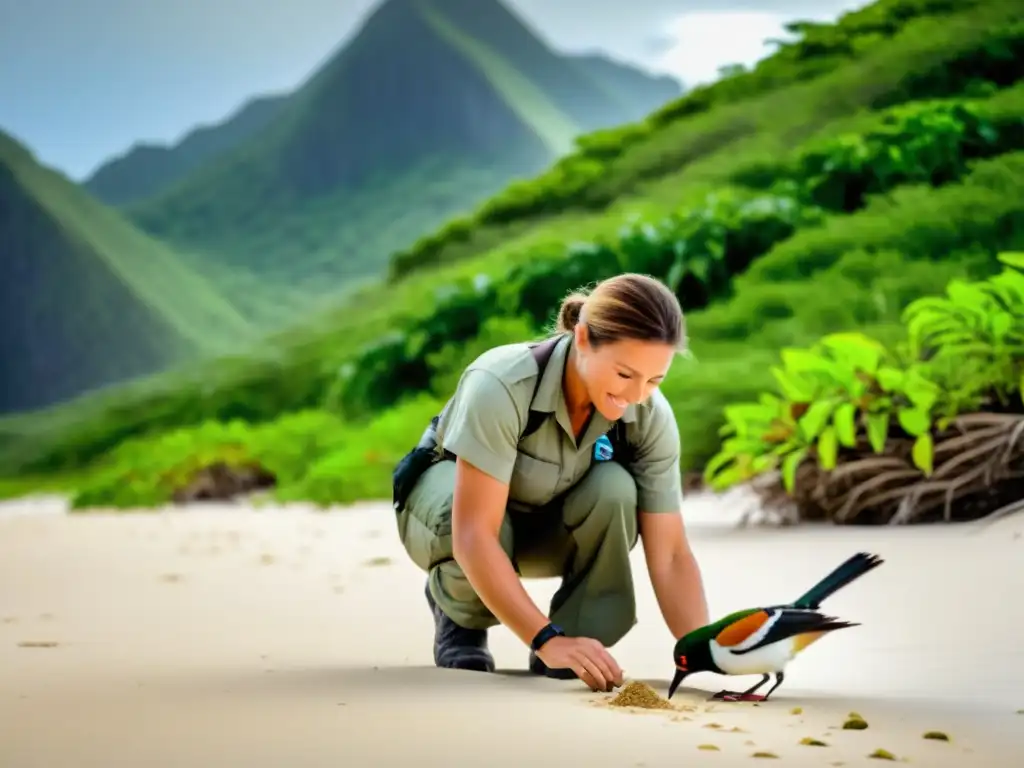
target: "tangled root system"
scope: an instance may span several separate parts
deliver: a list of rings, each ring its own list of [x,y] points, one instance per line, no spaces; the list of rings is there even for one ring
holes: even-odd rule
[[[1024,496],[1024,414],[980,412],[958,416],[945,432],[935,436],[933,473],[928,477],[914,466],[911,456],[913,441],[905,438],[890,438],[883,454],[874,454],[866,443],[841,453],[836,469],[824,471],[813,458],[804,461],[797,472],[793,496],[786,494],[778,473],[763,476],[753,486],[765,510],[786,522],[826,520],[842,524],[870,524],[976,520],[1020,503]]]

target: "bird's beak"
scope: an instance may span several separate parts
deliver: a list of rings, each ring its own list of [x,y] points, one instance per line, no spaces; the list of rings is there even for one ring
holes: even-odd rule
[[[680,684],[689,673],[688,671],[677,667],[677,670],[671,683],[668,690],[668,697],[670,700]]]

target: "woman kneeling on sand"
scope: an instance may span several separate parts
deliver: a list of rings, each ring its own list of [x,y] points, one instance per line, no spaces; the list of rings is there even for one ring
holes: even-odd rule
[[[683,314],[673,293],[653,278],[627,273],[600,283],[589,295],[573,294],[561,304],[556,335],[539,344],[520,343],[491,348],[466,368],[453,397],[394,473],[398,532],[411,559],[428,573],[426,596],[435,620],[434,654],[437,667],[494,671],[486,630],[501,622],[531,648],[529,667],[534,673],[561,679],[581,679],[595,691],[622,684],[622,670],[606,648],[621,640],[636,622],[630,552],[641,537],[650,578],[666,624],[675,639],[709,621],[699,569],[688,544],[680,511],[681,487],[679,434],[672,409],[658,388],[685,342]],[[519,577],[562,577],[547,617],[524,590]]]

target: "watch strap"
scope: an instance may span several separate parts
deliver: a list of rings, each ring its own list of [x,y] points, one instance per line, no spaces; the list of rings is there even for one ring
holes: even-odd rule
[[[531,650],[535,652],[539,651],[547,642],[555,637],[566,635],[562,628],[552,623],[549,623],[536,633],[531,643]]]

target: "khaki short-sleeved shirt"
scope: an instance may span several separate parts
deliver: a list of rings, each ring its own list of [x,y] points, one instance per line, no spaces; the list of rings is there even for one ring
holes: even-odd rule
[[[594,442],[614,424],[596,412],[577,446],[562,389],[563,373],[573,336],[567,334],[554,348],[532,402],[532,410],[554,415],[544,420],[537,430],[520,444],[519,435],[525,430],[539,370],[528,343],[505,345],[488,350],[467,367],[450,402],[439,420],[437,436],[438,444],[509,486],[509,507],[526,512],[546,504],[579,482],[592,463]],[[678,429],[671,407],[658,389],[646,402],[628,407],[623,416],[626,439],[633,448],[634,459],[628,467],[637,485],[639,510],[647,512],[676,512],[681,506],[680,446]]]

